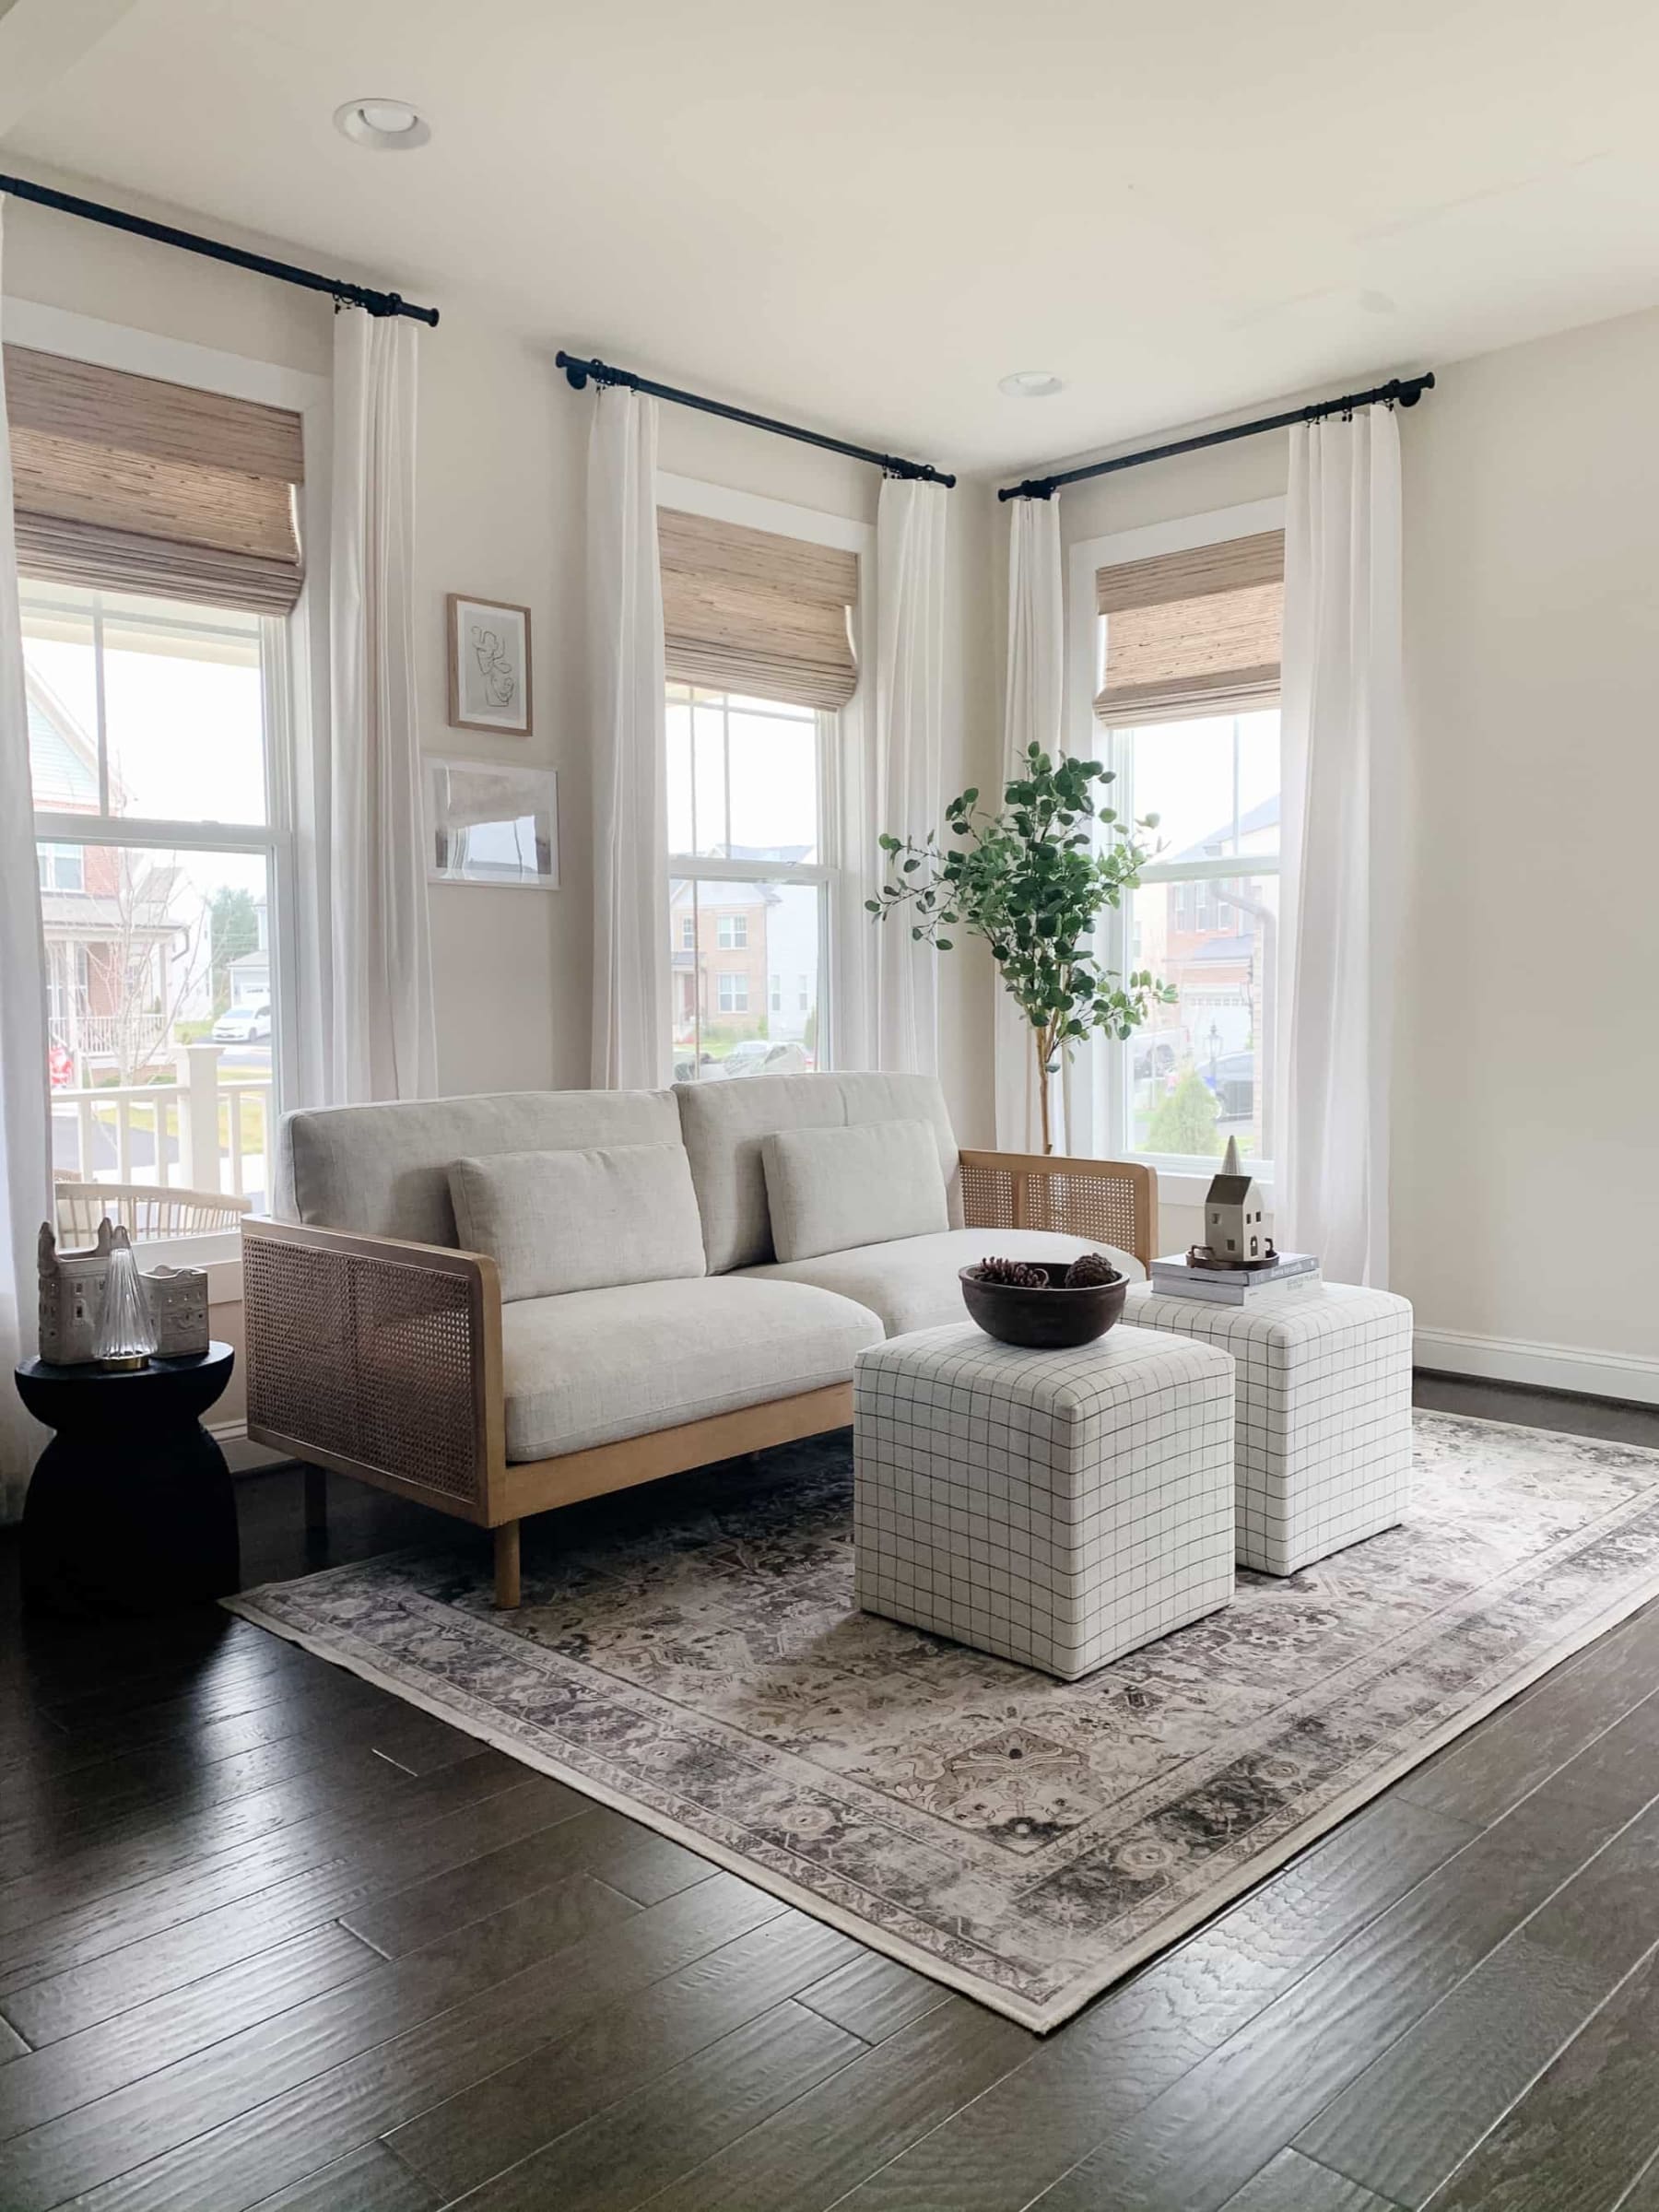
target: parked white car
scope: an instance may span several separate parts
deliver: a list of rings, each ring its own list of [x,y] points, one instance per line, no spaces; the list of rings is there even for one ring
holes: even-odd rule
[[[223,1043],[251,1042],[270,1040],[272,1033],[271,1004],[267,1001],[250,1006],[230,1008],[216,1021],[211,1033],[212,1041]]]

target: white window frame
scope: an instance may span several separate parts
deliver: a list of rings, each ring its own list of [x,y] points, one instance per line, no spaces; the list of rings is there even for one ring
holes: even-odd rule
[[[860,1035],[865,942],[869,931],[856,874],[865,834],[867,782],[864,762],[865,714],[862,682],[859,692],[841,712],[818,713],[819,861],[812,865],[758,863],[669,853],[668,879],[806,883],[818,886],[819,913],[815,1057],[818,1069],[835,1068],[842,1041]],[[859,560],[859,594],[853,630],[862,670],[874,667],[875,531],[871,525],[773,499],[660,471],[656,496],[660,506],[849,551]]]
[[[266,820],[262,824],[237,824],[40,811],[33,819],[38,841],[144,849],[249,853],[265,859],[273,1023],[273,1115],[317,1092],[320,1072],[304,1039],[299,997],[302,966],[308,985],[316,986],[321,928],[301,929],[301,907],[315,900],[316,886],[300,881],[300,855],[318,841],[312,732],[328,726],[328,488],[332,439],[331,385],[326,378],[33,302],[7,298],[5,336],[12,343],[70,359],[291,410],[301,416],[305,472],[300,505],[306,574],[299,601],[289,615],[261,618]],[[166,1241],[169,1259],[209,1265],[211,1299],[240,1297],[240,1237],[232,1233]]]
[[[1134,813],[1131,747],[1126,731],[1107,730],[1096,720],[1092,707],[1103,676],[1103,651],[1095,578],[1100,568],[1285,528],[1287,500],[1277,497],[1073,543],[1067,557],[1066,727],[1073,755],[1101,759],[1117,775],[1109,801],[1122,814]],[[1099,1039],[1077,1057],[1071,1086],[1072,1114],[1085,1140],[1074,1147],[1100,1156],[1143,1161],[1158,1170],[1160,1195],[1171,1204],[1200,1204],[1217,1162],[1133,1150],[1128,1144],[1128,1070],[1136,1038],[1125,1043]],[[1246,857],[1252,876],[1277,875],[1279,857],[1222,855],[1213,862],[1152,864],[1142,871],[1142,884],[1218,880],[1224,864]],[[1105,914],[1097,942],[1102,959],[1120,971],[1128,964],[1128,903]],[[1270,1204],[1275,1165],[1266,1159],[1250,1164]]]

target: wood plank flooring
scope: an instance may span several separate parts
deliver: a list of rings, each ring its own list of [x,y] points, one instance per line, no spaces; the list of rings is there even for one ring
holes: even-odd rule
[[[1659,2212],[1659,1605],[1578,1655],[1047,2041],[1041,2041],[578,1794],[214,1607],[148,1623],[73,1629],[21,1618],[11,1534],[0,1539],[0,2212]],[[328,1538],[305,1537],[297,1470],[240,1483],[246,1578],[258,1582],[419,1539],[433,1524],[418,1509],[335,1482]],[[1419,1377],[1419,1403],[1659,1447],[1659,1414]],[[591,1521],[654,1511],[647,1491],[580,1509]]]

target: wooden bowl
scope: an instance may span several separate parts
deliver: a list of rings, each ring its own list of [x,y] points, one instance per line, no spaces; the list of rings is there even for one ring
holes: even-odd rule
[[[1049,1287],[1041,1288],[1013,1286],[980,1279],[977,1265],[959,1270],[966,1308],[972,1321],[996,1340],[1020,1347],[1039,1349],[1077,1347],[1099,1338],[1119,1321],[1129,1284],[1121,1275],[1109,1283],[1067,1288],[1064,1282],[1070,1262],[1028,1262],[1046,1277]]]

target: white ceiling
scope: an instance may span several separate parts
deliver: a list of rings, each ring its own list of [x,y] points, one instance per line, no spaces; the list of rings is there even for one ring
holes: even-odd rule
[[[1647,0],[51,0],[89,24],[87,41],[0,140],[17,170],[34,159],[294,242],[325,269],[348,265],[458,315],[472,307],[543,339],[943,465],[1006,472],[1302,389],[1423,366],[1659,301],[1659,11]],[[432,123],[432,143],[407,156],[364,153],[331,127],[338,103],[371,92],[412,100]],[[1001,397],[997,378],[1025,367],[1058,371],[1067,392],[1037,403]]]

